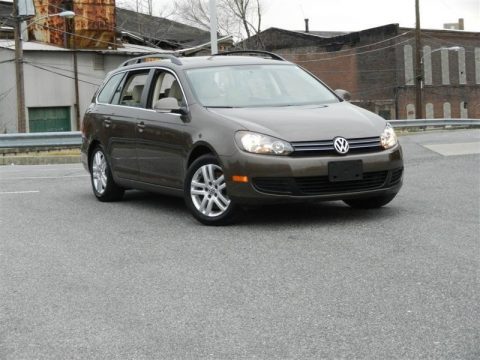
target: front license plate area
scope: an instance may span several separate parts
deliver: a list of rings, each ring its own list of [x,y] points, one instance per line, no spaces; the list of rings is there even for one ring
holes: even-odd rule
[[[363,165],[362,160],[354,160],[350,161],[346,161],[330,162],[328,165],[329,181],[331,182],[354,181],[363,179]]]

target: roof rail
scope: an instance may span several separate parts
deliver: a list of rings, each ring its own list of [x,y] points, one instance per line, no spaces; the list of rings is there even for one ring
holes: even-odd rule
[[[266,51],[258,50],[232,50],[234,51],[230,51],[219,53],[212,56],[216,56],[233,55],[249,54],[257,56],[260,55],[265,55],[269,56],[272,60],[287,61],[284,58],[274,53]]]
[[[147,59],[169,59],[173,64],[178,65],[183,65],[179,58],[172,54],[158,53],[151,53],[153,54],[145,55],[141,56],[130,59],[122,63],[119,67],[142,63],[143,62],[147,62]]]

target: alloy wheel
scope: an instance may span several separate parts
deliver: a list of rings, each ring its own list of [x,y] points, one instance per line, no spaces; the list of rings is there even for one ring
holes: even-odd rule
[[[190,195],[194,206],[200,213],[211,218],[220,216],[226,212],[231,202],[226,192],[226,186],[224,174],[220,166],[213,164],[206,164],[197,169],[193,176],[190,186]]]
[[[107,162],[104,155],[101,151],[97,151],[93,157],[92,166],[92,175],[93,185],[97,193],[101,196],[106,191],[107,183]]]

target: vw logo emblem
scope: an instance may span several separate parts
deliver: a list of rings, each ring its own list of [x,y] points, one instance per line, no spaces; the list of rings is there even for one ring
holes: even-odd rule
[[[334,139],[334,147],[338,154],[344,155],[348,153],[349,149],[349,145],[348,141],[344,138],[340,137],[338,137]]]

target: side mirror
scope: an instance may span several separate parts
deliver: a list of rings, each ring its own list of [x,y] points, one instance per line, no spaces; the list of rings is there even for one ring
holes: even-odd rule
[[[154,110],[161,112],[172,112],[176,110],[178,111],[180,108],[177,99],[172,97],[165,97],[167,98],[163,98],[156,102],[154,106]]]
[[[338,89],[336,90],[335,91],[336,95],[338,96],[345,101],[349,101],[351,100],[351,96],[350,92],[347,91],[342,89]]]
[[[176,98],[172,97],[167,97],[162,99],[161,99],[155,103],[154,108],[156,111],[164,113],[174,113],[182,115],[186,115],[188,114],[188,110],[186,106],[180,106],[178,105],[178,101]]]

